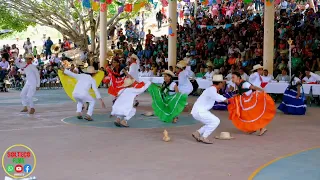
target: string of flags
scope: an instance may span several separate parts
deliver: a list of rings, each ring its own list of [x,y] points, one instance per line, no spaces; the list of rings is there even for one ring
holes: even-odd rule
[[[211,30],[215,28],[219,29],[220,28],[229,29],[229,28],[233,26],[231,25],[235,25],[243,23],[248,19],[246,17],[245,19],[235,22],[231,24],[217,25],[216,26],[200,25],[196,26],[200,29],[201,27],[201,29],[203,28],[207,28],[207,30]]]
[[[155,7],[156,9],[157,3],[153,3],[153,0],[140,0],[136,1],[138,2],[125,4],[121,2],[112,0],[80,0],[78,1],[82,3],[82,6],[88,9],[92,9],[94,11],[98,11],[100,10],[102,12],[108,11],[108,13],[113,14],[124,12],[138,12],[141,8],[145,7],[149,3],[153,4]]]

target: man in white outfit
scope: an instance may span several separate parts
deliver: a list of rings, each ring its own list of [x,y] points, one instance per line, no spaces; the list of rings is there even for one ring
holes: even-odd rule
[[[21,95],[22,105],[24,106],[22,111],[20,112],[28,112],[28,105],[30,109],[29,114],[34,114],[35,110],[33,101],[33,97],[37,89],[38,90],[40,86],[40,74],[37,69],[36,66],[32,64],[33,58],[34,58],[32,54],[27,54],[25,57],[25,62],[21,61],[21,59],[17,59],[15,62],[16,66],[26,75],[26,82],[21,92],[20,97]]]
[[[254,65],[252,70],[251,71],[255,72],[251,74],[249,78],[249,82],[253,85],[257,87],[261,87],[262,79],[263,71],[264,67],[259,64],[255,65]]]
[[[134,100],[138,95],[142,93],[150,86],[151,82],[149,81],[141,88],[137,88],[133,87],[133,83],[135,82],[135,79],[130,78],[126,78],[124,81],[123,87],[126,87],[120,91],[118,96],[112,107],[112,110],[111,115],[113,116],[117,116],[117,118],[114,124],[119,127],[129,127],[127,123],[135,114],[136,113],[136,109],[133,105]]]
[[[129,68],[129,72],[128,72],[131,77],[135,79],[135,81],[139,82],[139,57],[138,59],[137,55],[133,54],[130,57],[130,62],[129,60],[130,65]],[[134,105],[134,107],[137,107],[139,104],[138,100],[135,100]]]
[[[214,85],[206,89],[196,101],[192,109],[191,113],[194,118],[204,124],[200,129],[193,133],[192,134],[193,137],[198,141],[207,144],[212,144],[212,143],[208,138],[211,134],[218,126],[220,123],[220,119],[210,112],[210,111],[215,103],[215,101],[220,102],[228,102],[227,98],[226,98],[218,93],[219,90],[224,88],[225,84],[223,77],[221,74],[217,74],[219,75],[213,75],[213,76],[212,80]]]
[[[92,116],[94,109],[95,103],[95,99],[89,94],[89,90],[92,88],[95,93],[97,99],[99,99],[101,103],[102,108],[105,108],[105,105],[102,99],[97,87],[96,82],[91,76],[95,75],[96,71],[93,66],[89,66],[85,72],[87,74],[76,74],[66,69],[64,70],[62,67],[62,71],[67,75],[76,79],[77,83],[75,87],[73,92],[73,96],[77,103],[77,118],[79,119],[83,119],[82,114],[83,107],[84,103],[88,102],[89,104],[87,114],[84,119],[88,121],[93,121]]]

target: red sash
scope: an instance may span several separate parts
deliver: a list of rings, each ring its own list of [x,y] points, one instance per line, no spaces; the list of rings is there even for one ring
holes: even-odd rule
[[[31,64],[33,63],[27,63],[25,67],[21,68],[22,71],[26,68]]]
[[[267,82],[262,82],[262,78],[261,75],[259,75],[261,83],[260,87],[261,86],[263,88],[269,83]]]

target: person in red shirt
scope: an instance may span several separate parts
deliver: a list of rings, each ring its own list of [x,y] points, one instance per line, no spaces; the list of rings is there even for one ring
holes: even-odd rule
[[[149,28],[148,33],[146,36],[146,40],[145,44],[148,45],[152,42],[152,38],[156,37],[152,34],[150,29]]]

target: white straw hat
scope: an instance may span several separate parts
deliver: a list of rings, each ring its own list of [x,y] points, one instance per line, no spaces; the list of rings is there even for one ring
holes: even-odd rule
[[[178,62],[176,66],[181,69],[187,66],[188,64],[186,61],[182,60]]]
[[[162,74],[166,74],[172,76],[170,77],[174,77],[175,76],[173,72],[169,70],[165,70]]]
[[[130,78],[126,78],[124,81],[123,85],[120,87],[127,87],[131,85],[135,82],[135,80]]]
[[[138,60],[140,59],[136,56],[138,55],[133,54],[129,57],[136,59],[137,60]]]
[[[233,138],[229,132],[222,132],[221,131],[220,136],[215,136],[216,139],[225,140],[229,140],[234,139],[234,136]]]
[[[31,59],[29,58],[33,59],[35,57],[31,54],[26,54],[25,57],[25,59]]]
[[[255,65],[254,65],[252,70],[250,71],[254,71],[258,69],[264,69],[264,67],[259,64]]]
[[[221,82],[225,81],[222,74],[217,74],[212,76],[212,81],[215,82]]]
[[[84,70],[85,73],[93,74],[97,72],[94,68],[93,66],[88,66],[87,70]]]

